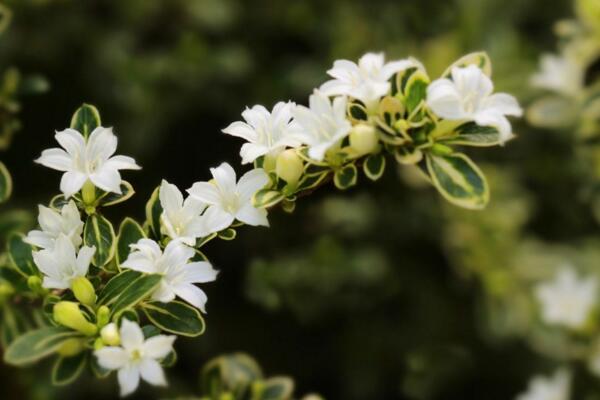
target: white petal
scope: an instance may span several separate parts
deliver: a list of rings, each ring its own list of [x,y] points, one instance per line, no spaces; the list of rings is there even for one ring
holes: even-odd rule
[[[116,152],[118,138],[113,133],[111,128],[98,127],[93,130],[88,139],[86,147],[87,155],[87,160],[98,160],[105,161]]]
[[[409,59],[404,59],[406,60],[401,60],[390,62],[384,65],[381,71],[382,77],[386,80],[390,79],[397,72],[405,70],[412,67],[416,67],[418,65],[414,61]]]
[[[28,232],[27,236],[23,239],[24,242],[43,249],[53,247],[54,241],[53,237],[46,233],[38,230],[33,230]]]
[[[94,184],[96,186],[105,191],[110,192],[121,194],[122,192],[120,188],[121,180],[120,174],[117,169],[111,168],[110,164],[104,164],[96,171],[90,175],[90,179]]]
[[[242,145],[240,152],[240,156],[242,157],[242,164],[247,164],[255,161],[257,158],[266,154],[270,151],[269,147],[252,143],[246,143]]]
[[[242,176],[237,184],[237,190],[239,194],[241,202],[245,202],[249,201],[254,194],[259,190],[265,187],[265,185],[269,182],[269,178],[265,171],[261,168],[257,168],[250,171],[246,173]]]
[[[321,143],[310,147],[308,153],[309,157],[317,161],[321,161],[325,158],[325,154],[328,149],[333,146],[334,143],[324,142],[326,143]]]
[[[110,346],[108,347],[104,347],[100,349],[95,351],[94,354],[97,358],[99,365],[104,368],[109,370],[120,369],[124,367],[127,363],[129,361],[129,357],[127,353],[123,348],[119,347],[114,347]]]
[[[152,300],[158,301],[164,303],[170,302],[175,299],[175,294],[171,286],[166,282],[164,277],[160,282],[158,287],[152,294]]]
[[[56,132],[55,137],[57,141],[67,152],[71,157],[82,156],[85,152],[85,146],[86,146],[84,137],[78,131],[69,128],[59,132]]]
[[[462,119],[465,117],[465,113],[463,112],[459,94],[456,89],[453,82],[447,79],[438,79],[430,84],[427,89],[427,103],[434,113],[440,117],[451,120]]]
[[[208,182],[196,182],[187,191],[190,196],[207,204],[213,205],[216,204],[220,204],[221,200],[221,196],[219,192],[217,187],[213,184]]]
[[[163,369],[157,361],[149,358],[144,358],[141,362],[139,366],[139,370],[142,378],[147,382],[155,386],[166,386],[167,384]]]
[[[61,277],[60,271],[61,265],[61,260],[59,260],[51,249],[47,249],[31,253],[33,257],[34,262],[38,268],[44,275],[58,279]]]
[[[488,97],[485,104],[486,108],[496,113],[507,115],[517,116],[517,117],[522,115],[522,110],[517,101],[515,97],[504,93],[497,93]]]
[[[186,283],[181,283],[174,286],[173,288],[176,295],[198,309],[205,313],[205,306],[207,299],[207,297],[205,293],[195,285]]]
[[[34,161],[49,168],[51,168],[60,171],[68,171],[72,166],[72,160],[70,156],[63,150],[58,148],[52,148],[50,149],[44,150],[39,158]]]
[[[204,283],[208,282],[215,281],[218,274],[218,271],[213,268],[209,262],[202,261],[200,262],[194,262],[189,264],[185,266],[185,272],[183,278],[186,282],[191,283]]]
[[[138,170],[142,168],[135,162],[135,161],[132,157],[120,155],[118,155],[110,158],[106,161],[104,165],[106,165],[111,168],[119,170],[124,169]]]
[[[64,234],[60,234],[55,241],[54,248],[54,254],[60,264],[64,268],[68,265],[74,264],[76,260],[75,248],[70,239]]]
[[[236,186],[236,175],[234,170],[229,163],[222,163],[219,167],[215,168],[211,168],[211,172],[216,183],[220,190],[225,193],[234,193]]]
[[[166,247],[163,256],[163,262],[170,267],[185,265],[190,258],[194,256],[195,253],[193,249],[177,240],[172,240]]]
[[[236,219],[249,225],[256,226],[269,226],[267,215],[267,211],[264,209],[258,209],[254,207],[250,203],[246,203],[239,209],[236,215]]]
[[[218,206],[209,206],[205,212],[202,216],[202,220],[204,231],[203,236],[207,235],[214,232],[218,232],[230,226],[234,221],[235,217],[231,214],[226,212]]]
[[[241,121],[237,121],[232,123],[221,131],[227,134],[245,139],[249,142],[253,142],[257,140],[257,136],[255,130],[249,125]]]
[[[168,213],[174,212],[182,208],[183,204],[183,195],[175,185],[169,183],[165,180],[163,180],[159,192],[159,197],[161,205],[164,211]]]
[[[76,171],[69,171],[64,173],[61,179],[60,185],[60,189],[63,193],[66,198],[70,197],[81,189],[87,179],[86,175],[80,172]]]
[[[76,262],[79,276],[84,276],[87,274],[89,267],[91,261],[96,249],[94,246],[90,247],[84,245],[79,251]]]
[[[143,333],[141,329],[137,323],[128,320],[124,318],[121,323],[120,334],[122,346],[127,350],[133,350],[140,349],[144,342],[144,338]]]
[[[46,288],[47,289],[69,289],[70,287],[70,283],[64,280],[59,279],[47,276],[44,276],[42,283],[42,287]]]
[[[144,346],[144,355],[150,358],[159,360],[167,356],[173,349],[173,343],[177,336],[169,335],[158,335],[152,337],[145,341]]]
[[[134,392],[137,388],[139,384],[140,376],[138,367],[134,366],[128,365],[118,371],[118,380],[120,387],[120,396],[126,396]]]

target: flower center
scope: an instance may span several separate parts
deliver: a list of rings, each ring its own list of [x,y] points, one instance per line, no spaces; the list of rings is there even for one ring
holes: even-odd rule
[[[132,361],[140,361],[143,355],[141,350],[137,349],[136,349],[132,351],[130,356]]]

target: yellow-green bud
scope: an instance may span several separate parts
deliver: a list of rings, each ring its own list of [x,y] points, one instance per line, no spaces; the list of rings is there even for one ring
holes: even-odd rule
[[[83,202],[86,206],[90,206],[94,204],[96,200],[96,189],[93,183],[88,179],[84,184],[81,190],[82,194],[82,198]]]
[[[110,311],[108,307],[104,305],[98,308],[96,316],[97,322],[97,326],[100,328],[104,327],[109,322],[110,316]]]
[[[410,128],[410,124],[407,120],[401,119],[399,120],[397,120],[394,124],[394,128],[399,131],[401,132],[405,132]]]
[[[276,169],[276,157],[270,153],[268,153],[264,155],[262,168],[268,173]]]
[[[105,345],[102,339],[101,338],[97,338],[94,342],[93,346],[94,350],[98,350],[104,347]]]
[[[45,292],[45,290],[42,286],[42,281],[40,277],[39,276],[31,275],[33,276],[29,276],[27,280],[27,284],[30,290],[35,293],[39,294]]]
[[[443,144],[438,143],[434,143],[432,147],[431,146],[431,150],[435,155],[442,156],[448,155],[453,153],[453,149],[450,147]]]
[[[277,158],[276,165],[276,173],[279,177],[283,179],[289,184],[293,185],[297,183],[303,172],[303,163],[301,158],[297,155],[296,151],[292,149],[288,149],[280,153]]]
[[[67,301],[60,301],[54,305],[53,312],[54,320],[61,325],[71,328],[88,336],[94,336],[97,332],[97,327],[86,319],[79,307],[78,303]]]
[[[378,143],[378,136],[376,130],[372,125],[364,124],[358,124],[352,128],[349,137],[350,142],[350,146],[360,155],[368,154],[373,152],[377,149]]]
[[[0,282],[0,297],[6,297],[12,295],[15,291],[13,287],[10,283],[6,282]]]
[[[110,323],[101,329],[100,333],[103,343],[110,346],[116,346],[120,344],[120,337],[118,329],[116,323]]]
[[[96,300],[96,296],[94,288],[90,281],[86,277],[80,276],[81,277],[74,278],[71,282],[71,288],[77,300],[83,304],[89,306],[93,306]]]
[[[60,356],[66,357],[70,357],[79,354],[84,348],[84,344],[83,340],[76,338],[71,338],[64,341],[57,351]]]

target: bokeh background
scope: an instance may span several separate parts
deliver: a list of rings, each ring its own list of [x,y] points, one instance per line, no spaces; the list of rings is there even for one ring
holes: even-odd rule
[[[179,361],[168,373],[170,388],[158,390],[145,386],[133,397],[141,399],[199,395],[199,369],[215,355],[242,350],[252,354],[268,373],[294,376],[298,393],[319,392],[325,399],[510,399],[525,388],[531,373],[552,371],[557,362],[539,344],[531,302],[522,288],[563,259],[597,270],[600,260],[594,204],[595,187],[589,164],[577,156],[569,130],[538,129],[519,121],[514,124],[518,138],[501,148],[470,152],[491,180],[492,202],[485,212],[463,211],[449,205],[432,189],[406,170],[389,168],[382,180],[374,184],[362,179],[358,188],[342,193],[328,187],[301,201],[292,216],[278,210],[270,215],[271,229],[243,228],[234,242],[212,241],[205,251],[221,274],[208,288],[207,334],[197,339],[178,339]],[[13,174],[16,193],[6,209],[32,210],[57,192],[60,175],[32,163],[43,149],[53,146],[53,132],[67,127],[71,114],[83,101],[97,105],[105,125],[113,126],[120,139],[119,153],[133,156],[144,169],[125,175],[138,192],[132,200],[107,212],[117,220],[128,214],[143,219],[144,203],[163,177],[185,189],[195,181],[208,179],[208,169],[224,161],[240,166],[238,139],[219,133],[248,106],[291,100],[304,104],[311,90],[326,80],[325,72],[336,58],[356,59],[366,51],[385,51],[389,59],[412,55],[422,60],[435,78],[455,59],[469,51],[486,50],[492,58],[496,88],[516,95],[525,106],[538,94],[527,85],[542,52],[555,50],[554,22],[575,15],[569,0],[313,0],[293,1],[271,0],[6,0],[14,18],[0,38],[0,66],[3,72],[15,65],[23,76],[35,76],[39,90],[47,80],[49,90],[19,97],[21,128],[1,157]],[[108,399],[118,393],[114,379],[100,381],[84,378],[66,389],[51,388],[48,364],[26,371],[0,366],[1,397],[8,399]],[[600,392],[600,380],[583,373],[577,377],[585,395]]]

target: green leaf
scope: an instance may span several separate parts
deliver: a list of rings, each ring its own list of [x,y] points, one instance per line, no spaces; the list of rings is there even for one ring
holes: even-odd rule
[[[372,154],[367,157],[363,165],[363,169],[365,174],[370,180],[375,181],[381,178],[385,170],[386,163],[385,156],[381,154]]]
[[[121,203],[127,200],[132,197],[135,193],[135,191],[130,183],[126,181],[122,181],[120,185],[121,193],[107,192],[103,192],[98,196],[99,204],[103,206],[110,206]]]
[[[23,236],[18,234],[13,234],[9,236],[7,244],[9,257],[12,264],[23,276],[27,277],[33,275],[37,275],[38,271],[32,256],[33,247],[23,241]]]
[[[149,275],[142,275],[130,283],[116,299],[112,308],[111,309],[111,314],[118,317],[120,312],[134,306],[147,297],[157,288],[162,277],[161,275],[155,274]]]
[[[270,378],[262,382],[260,393],[256,398],[256,400],[290,400],[292,397],[294,389],[294,384],[293,380],[288,377],[280,376],[282,377],[276,377]]]
[[[361,104],[356,102],[353,102],[348,104],[348,113],[353,120],[358,121],[364,121],[368,120],[368,114],[365,107]]]
[[[239,396],[247,392],[252,382],[262,378],[262,372],[259,366],[253,358],[246,354],[242,353],[235,353],[222,356],[212,360],[206,364],[201,373],[202,379],[202,394],[213,398],[219,398],[218,396],[225,391],[233,392]]]
[[[487,182],[483,174],[475,164],[466,156],[462,154],[455,153],[449,155],[439,156],[428,154],[426,158],[427,165],[427,169],[434,185],[442,195],[450,202],[461,207],[471,209],[481,209],[485,207],[489,200],[489,191]]]
[[[136,221],[131,218],[127,217],[122,222],[119,228],[117,239],[116,259],[119,266],[126,260],[130,252],[130,245],[136,243],[141,239],[146,237],[144,230]]]
[[[306,163],[304,170],[304,174],[308,176],[312,176],[319,175],[329,172],[332,168],[328,165],[318,165],[310,163]]]
[[[488,55],[484,52],[475,52],[466,55],[462,57],[456,61],[446,69],[442,76],[446,78],[451,76],[452,68],[457,67],[464,67],[470,65],[474,65],[478,67],[490,78],[492,74],[492,65]]]
[[[427,87],[430,81],[426,73],[420,70],[418,70],[411,75],[407,82],[404,90],[405,92],[405,105],[409,114],[410,114],[425,100],[427,93]]]
[[[255,208],[268,208],[273,206],[283,200],[285,196],[281,193],[267,188],[268,189],[262,189],[258,191],[253,195],[252,202]]]
[[[111,278],[103,289],[99,293],[97,301],[98,305],[109,305],[113,303],[122,292],[142,275],[140,272],[128,269],[127,269]]]
[[[83,136],[87,138],[96,127],[101,126],[101,122],[100,115],[96,107],[92,105],[87,104],[83,104],[74,114],[71,120],[70,127],[80,132]]]
[[[160,228],[160,218],[163,210],[161,205],[159,197],[160,185],[153,192],[145,207],[146,217],[146,221],[149,228],[150,233],[155,239],[160,239],[161,235]]]
[[[16,313],[10,303],[5,303],[3,307],[0,310],[0,342],[3,348],[7,347],[26,329],[21,313]]]
[[[217,234],[220,239],[230,241],[230,240],[234,240],[237,234],[235,229],[229,228],[226,229],[221,231]]]
[[[305,190],[311,189],[321,184],[330,173],[324,173],[320,175],[308,176],[303,177],[299,183],[296,189],[296,193]]]
[[[89,216],[85,224],[84,231],[84,244],[87,246],[94,246],[96,249],[92,260],[93,266],[102,267],[109,263],[113,257],[115,252],[116,242],[114,229],[111,223],[104,217],[98,214],[94,214]]]
[[[78,332],[61,327],[47,327],[30,331],[16,339],[6,350],[4,357],[4,361],[8,364],[16,366],[21,366],[33,363],[56,352],[60,347],[64,341],[78,335]]]
[[[12,179],[10,174],[8,170],[4,164],[0,160],[0,203],[5,202],[11,196],[12,190]]]
[[[59,357],[55,362],[52,371],[52,384],[58,386],[65,386],[75,381],[82,373],[87,363],[87,352],[84,351],[74,356],[68,357]]]
[[[199,311],[195,308],[185,303],[178,301],[173,301],[168,303],[156,302],[149,302],[142,305],[142,309],[150,321],[162,330],[179,335],[191,337],[195,337],[204,333],[205,327],[204,321]]]
[[[357,176],[358,174],[356,166],[353,164],[349,164],[335,171],[334,178],[334,182],[336,187],[343,190],[347,189],[355,185],[357,181]]]
[[[460,145],[482,147],[487,147],[501,144],[500,133],[497,128],[489,126],[480,126],[473,122],[468,122],[462,125],[461,125],[455,129],[455,135],[446,138],[440,139],[441,143],[453,145]]]

